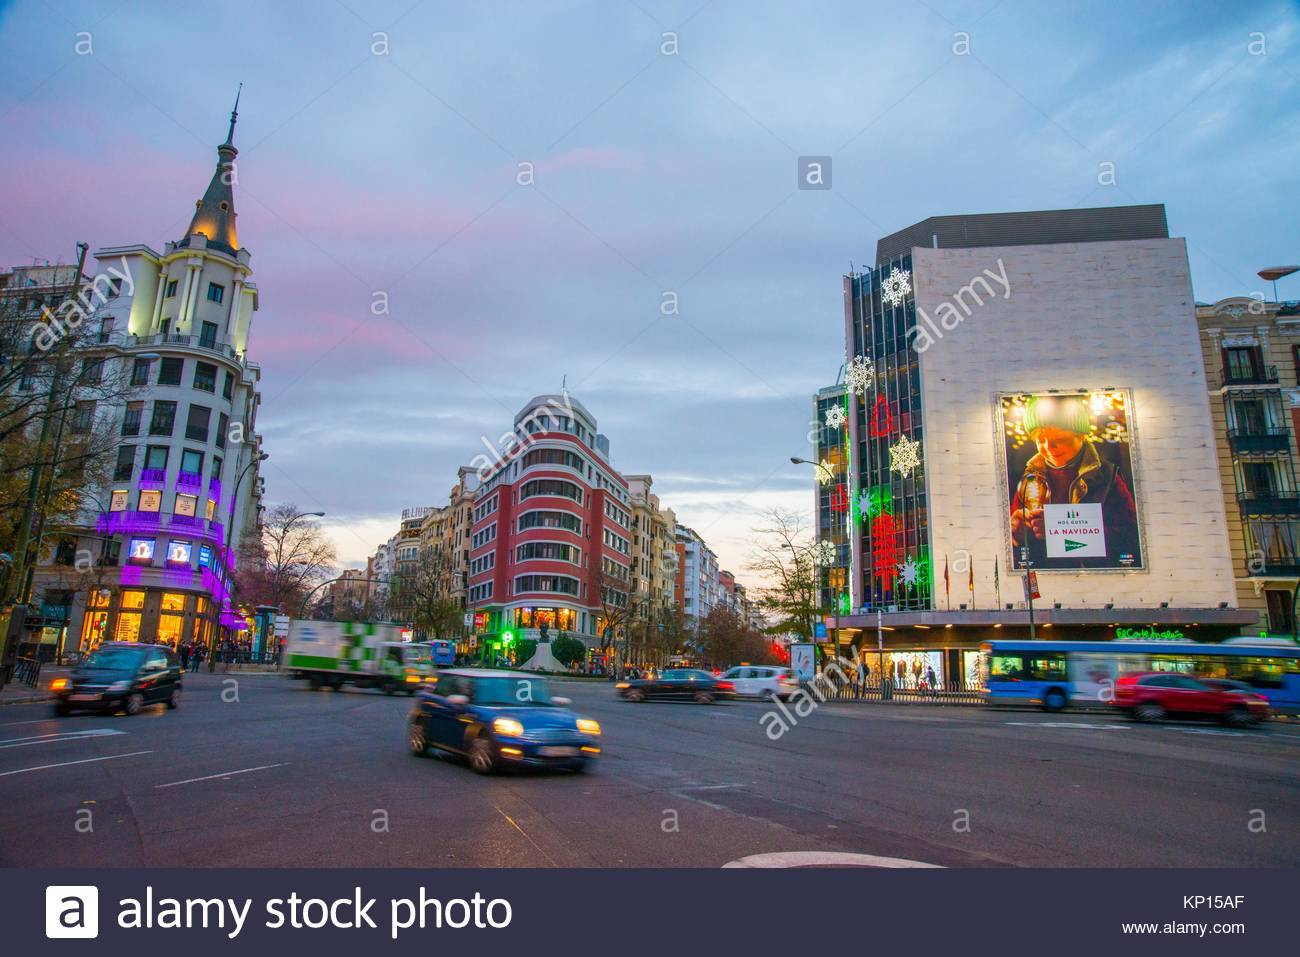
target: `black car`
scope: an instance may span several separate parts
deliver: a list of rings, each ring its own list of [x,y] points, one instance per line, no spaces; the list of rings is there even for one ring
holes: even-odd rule
[[[68,677],[54,679],[50,689],[56,697],[54,708],[56,714],[65,715],[77,709],[113,712],[121,710],[132,716],[148,704],[163,703],[170,709],[177,708],[182,688],[180,661],[174,651],[165,645],[127,642],[109,642],[101,645],[81,661]]]
[[[717,677],[706,671],[694,669],[673,669],[664,671],[658,678],[646,678],[616,683],[617,693],[627,700],[637,702],[652,698],[690,700],[701,703],[710,703],[719,700],[735,698],[735,685],[731,682]]]

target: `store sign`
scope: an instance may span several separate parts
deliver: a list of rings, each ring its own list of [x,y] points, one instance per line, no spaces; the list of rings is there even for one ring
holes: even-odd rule
[[[162,493],[157,490],[141,490],[139,495],[138,510],[144,512],[157,512],[160,510]]]
[[[1098,503],[1080,503],[1076,504],[1048,504],[1043,506],[1044,527],[1048,558],[1081,557],[1106,557],[1106,542],[1102,506]]]
[[[114,490],[111,496],[110,507],[110,511],[115,512],[121,512],[127,509],[129,491],[125,490]]]
[[[1175,629],[1158,630],[1151,627],[1145,628],[1116,628],[1116,640],[1163,641],[1181,641],[1186,639],[1183,631]]]
[[[790,645],[790,666],[800,680],[812,680],[815,676],[815,646],[807,643],[797,643]]]

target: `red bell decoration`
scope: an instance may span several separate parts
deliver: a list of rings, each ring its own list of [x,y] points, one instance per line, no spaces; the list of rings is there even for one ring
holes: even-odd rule
[[[884,394],[880,392],[873,407],[869,428],[870,436],[878,438],[888,437],[894,430],[894,424],[890,406]]]

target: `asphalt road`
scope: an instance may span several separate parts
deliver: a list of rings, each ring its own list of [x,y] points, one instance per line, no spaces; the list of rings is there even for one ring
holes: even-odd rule
[[[621,702],[606,683],[564,682],[560,692],[604,726],[604,755],[591,772],[477,776],[456,761],[414,758],[405,751],[404,719],[410,701],[369,691],[315,692],[277,675],[188,676],[184,702],[174,713],[152,708],[137,716],[50,717],[48,704],[0,707],[0,864],[7,866],[718,866],[755,855],[785,852],[852,853],[950,866],[1296,866],[1300,854],[1300,725],[1291,722],[1243,732],[1196,724],[1143,726],[1107,716],[881,704],[825,704],[773,742],[759,720],[769,706],[752,701],[718,705]]]

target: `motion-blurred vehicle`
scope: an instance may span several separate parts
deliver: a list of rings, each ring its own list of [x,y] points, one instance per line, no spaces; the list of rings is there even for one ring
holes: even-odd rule
[[[444,639],[433,639],[424,643],[430,650],[433,665],[440,668],[453,666],[455,660],[455,646],[452,641]]]
[[[170,647],[158,644],[127,642],[102,643],[92,654],[81,659],[68,676],[54,679],[49,689],[55,695],[54,712],[62,717],[77,709],[113,712],[124,711],[129,715],[137,715],[146,705],[162,703],[170,710],[178,706],[182,689],[182,672],[178,656]]]
[[[617,694],[629,701],[638,702],[651,698],[678,700],[693,700],[699,703],[712,703],[716,701],[734,698],[736,693],[735,685],[728,679],[716,677],[706,671],[694,669],[669,669],[655,678],[637,679],[615,683]]]
[[[1116,683],[1113,705],[1126,712],[1136,720],[1150,722],[1162,721],[1167,717],[1212,717],[1238,727],[1254,724],[1269,717],[1268,701],[1248,686],[1240,687],[1240,683],[1223,679],[1197,679],[1185,675],[1163,672],[1124,675]]]
[[[347,683],[364,688],[377,688],[387,694],[403,691],[410,695],[433,675],[432,655],[429,645],[402,641],[400,626],[388,623],[343,622],[296,620],[291,623],[284,654],[284,667],[291,678],[307,680],[313,690],[328,687],[338,689]]]
[[[547,679],[513,672],[479,669],[452,669],[441,671],[434,685],[421,691],[408,719],[408,747],[413,754],[424,757],[432,749],[466,757],[472,769],[483,775],[508,766],[554,766],[581,772],[600,752],[601,727],[597,721],[579,716],[568,709],[569,698],[552,696]]]
[[[745,665],[731,668],[721,675],[722,679],[733,683],[736,696],[768,699],[788,699],[799,687],[799,682],[791,668],[779,666],[753,666]]]

